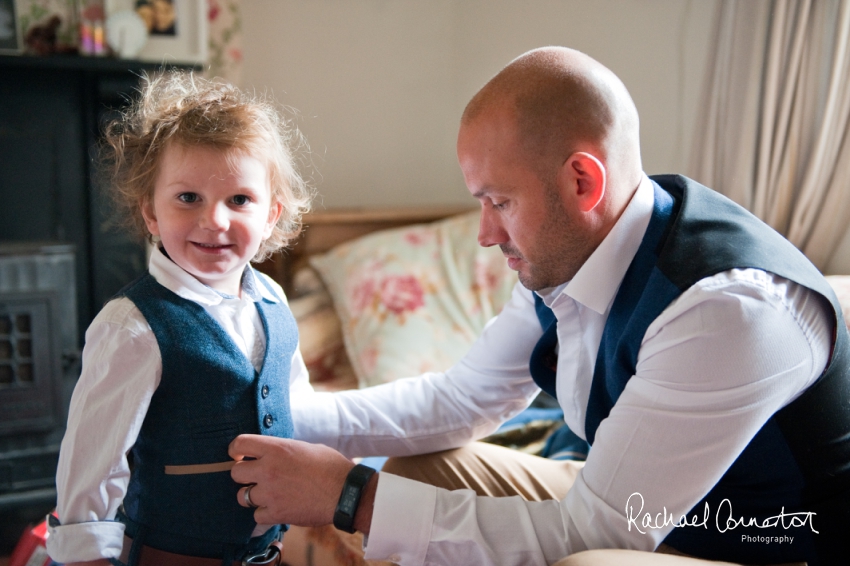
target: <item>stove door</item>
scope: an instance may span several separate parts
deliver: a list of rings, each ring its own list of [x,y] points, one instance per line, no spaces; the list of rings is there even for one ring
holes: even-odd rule
[[[63,424],[58,422],[59,413],[56,401],[61,371],[61,358],[57,355],[56,340],[57,321],[51,320],[51,313],[58,313],[54,305],[56,298],[54,293],[35,292],[30,293],[0,294],[0,435],[50,429]]]

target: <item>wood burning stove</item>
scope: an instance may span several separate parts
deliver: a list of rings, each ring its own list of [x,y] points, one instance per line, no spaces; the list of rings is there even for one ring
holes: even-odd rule
[[[111,224],[112,212],[98,187],[93,161],[103,125],[123,107],[138,87],[140,74],[159,72],[161,65],[125,59],[64,56],[60,57],[0,56],[0,215],[0,390],[0,556],[14,543],[28,522],[36,521],[54,499],[54,473],[71,391],[79,370],[78,351],[83,333],[105,301],[146,270],[144,244]],[[61,242],[66,245],[35,245],[39,241]]]
[[[55,499],[55,473],[59,449],[67,418],[67,408],[74,383],[79,374],[74,254],[73,245],[42,243],[0,243],[0,509],[49,502]]]

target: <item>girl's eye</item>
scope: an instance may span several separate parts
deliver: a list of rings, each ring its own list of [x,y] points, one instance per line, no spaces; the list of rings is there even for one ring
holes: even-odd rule
[[[236,205],[240,206],[248,204],[250,201],[249,197],[248,197],[244,195],[235,195],[232,199],[233,203]]]
[[[194,193],[182,193],[177,197],[181,202],[188,203],[195,203],[198,199],[198,195]]]

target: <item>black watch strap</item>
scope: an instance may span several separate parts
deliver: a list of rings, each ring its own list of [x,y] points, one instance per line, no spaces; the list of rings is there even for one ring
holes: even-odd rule
[[[348,474],[339,499],[334,515],[333,524],[338,529],[350,533],[355,533],[354,523],[354,519],[362,494],[363,490],[372,476],[377,471],[372,468],[357,463]]]

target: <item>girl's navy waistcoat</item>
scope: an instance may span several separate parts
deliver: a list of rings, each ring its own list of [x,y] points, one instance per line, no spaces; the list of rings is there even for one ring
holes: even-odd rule
[[[264,548],[279,531],[278,527],[253,540],[253,509],[243,508],[237,502],[238,485],[231,478],[229,471],[190,475],[165,475],[164,466],[217,463],[229,461],[228,445],[238,434],[247,433],[291,437],[293,432],[289,395],[290,363],[298,341],[296,322],[285,303],[260,300],[256,305],[264,326],[267,345],[262,369],[259,374],[218,323],[199,304],[179,297],[147,274],[122,292],[141,312],[156,337],[162,360],[162,376],[132,451],[133,466],[130,483],[119,519],[127,525],[126,533],[137,542],[174,553],[215,558],[230,561]]]

